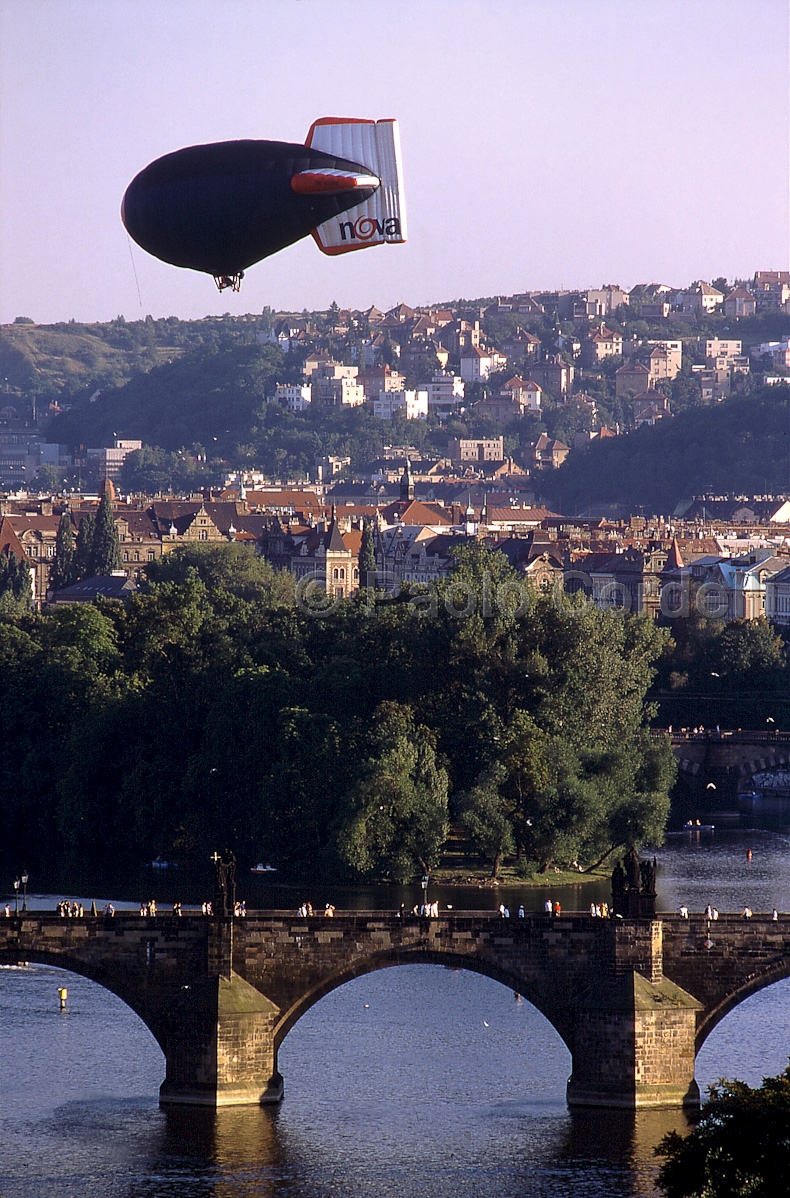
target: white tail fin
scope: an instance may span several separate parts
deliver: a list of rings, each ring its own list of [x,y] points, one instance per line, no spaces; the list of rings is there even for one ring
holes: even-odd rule
[[[406,224],[401,179],[401,161],[398,122],[393,119],[377,121],[343,118],[322,118],[312,125],[305,144],[364,166],[380,180],[380,186],[368,200],[323,223],[312,232],[322,252],[334,255],[385,243],[398,244],[406,242]]]

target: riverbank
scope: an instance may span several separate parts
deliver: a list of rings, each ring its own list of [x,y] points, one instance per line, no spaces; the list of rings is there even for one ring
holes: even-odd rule
[[[586,883],[598,884],[609,879],[612,871],[602,866],[586,872],[576,870],[570,871],[554,867],[546,872],[535,872],[525,875],[519,872],[515,866],[506,866],[501,868],[496,878],[491,877],[489,872],[480,870],[440,867],[430,873],[431,883],[447,887],[464,887],[475,886],[486,889],[490,888],[505,887],[512,889],[544,889],[548,886],[582,885]]]

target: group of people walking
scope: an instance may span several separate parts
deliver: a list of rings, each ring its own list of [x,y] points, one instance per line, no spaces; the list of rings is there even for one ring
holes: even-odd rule
[[[297,911],[298,916],[302,918],[312,916],[317,913],[314,909],[311,902],[307,901],[301,904]],[[335,906],[330,903],[326,903],[323,913],[324,917],[331,918],[335,916]]]
[[[709,903],[704,910],[704,916],[707,921],[717,921],[719,917],[718,909]],[[678,909],[678,913],[682,919],[689,919],[689,907],[685,904],[681,904]],[[741,915],[742,919],[750,919],[754,916],[751,908],[748,904],[743,907]],[[779,917],[778,910],[773,907],[770,917],[772,921],[778,921]]]

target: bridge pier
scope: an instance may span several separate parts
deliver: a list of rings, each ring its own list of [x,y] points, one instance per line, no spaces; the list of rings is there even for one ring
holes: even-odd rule
[[[588,1106],[630,1109],[699,1106],[700,1094],[694,1075],[696,1021],[702,1004],[663,975],[662,924],[660,920],[614,920],[608,927],[610,969],[583,991],[573,1007],[572,1074],[567,1087],[568,1106]]]
[[[222,1106],[276,1102],[282,1098],[282,1079],[277,1069],[277,1054],[274,1046],[273,1031],[280,1010],[267,998],[232,971],[230,977],[214,976],[183,987],[168,1013],[163,1040],[166,1062],[166,1077],[160,1089],[160,1104],[186,1104],[218,1107]]]
[[[273,1032],[280,1008],[232,970],[234,930],[233,915],[234,895],[231,876],[231,887],[218,886],[215,892],[215,913],[208,926],[206,948],[206,976],[183,986],[167,1011],[163,1044],[166,1060],[166,1077],[160,1088],[160,1105],[175,1104],[201,1105],[214,1107],[275,1102],[283,1097],[282,1079],[278,1071]]]

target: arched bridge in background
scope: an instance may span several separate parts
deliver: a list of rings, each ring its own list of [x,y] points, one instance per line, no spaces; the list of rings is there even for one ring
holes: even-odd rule
[[[705,800],[705,806],[711,810],[721,809],[723,804],[734,808],[739,791],[750,790],[753,774],[789,767],[790,759],[790,731],[707,730],[698,731],[673,729],[671,733],[667,730],[653,729],[654,736],[669,735],[679,769],[678,779],[681,785],[694,800]],[[712,781],[713,788],[707,788]]]
[[[711,925],[703,917],[663,915],[642,919],[599,919],[577,913],[504,919],[487,912],[448,912],[432,919],[371,912],[348,912],[303,918],[284,912],[253,912],[245,919],[196,915],[147,917],[127,914],[64,919],[53,913],[28,912],[0,920],[0,962],[28,961],[59,966],[90,978],[119,996],[145,1021],[165,1053],[166,1075],[159,1094],[162,1102],[222,1105],[276,1101],[283,1095],[276,1054],[285,1034],[316,1001],[346,981],[372,971],[401,964],[430,963],[466,968],[490,977],[519,992],[544,1014],[564,1039],[573,1059],[567,1094],[569,1105],[633,1108],[697,1105],[700,1096],[693,1072],[696,1052],[717,1022],[739,1002],[761,988],[790,975],[790,918],[721,916]]]

